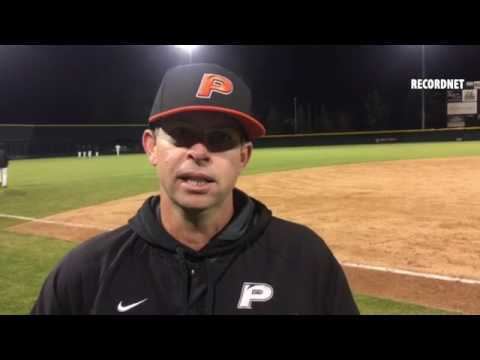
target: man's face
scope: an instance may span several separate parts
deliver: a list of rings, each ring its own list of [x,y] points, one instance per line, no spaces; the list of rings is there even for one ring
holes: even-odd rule
[[[238,120],[231,119],[220,113],[197,113],[181,114],[165,120],[160,120],[161,127],[156,130],[154,135],[150,130],[146,130],[143,137],[144,148],[149,157],[150,163],[156,167],[160,180],[162,196],[166,196],[176,205],[188,210],[203,210],[213,208],[220,208],[231,195],[239,175],[250,159],[252,148],[252,143],[243,143]]]

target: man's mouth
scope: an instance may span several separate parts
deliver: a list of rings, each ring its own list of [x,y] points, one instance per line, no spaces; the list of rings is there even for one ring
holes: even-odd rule
[[[198,180],[194,179],[181,179],[183,180],[189,184],[199,186],[204,185],[208,183],[209,182],[203,179]]]
[[[186,173],[179,175],[177,178],[181,180],[183,183],[187,184],[192,187],[201,188],[206,186],[211,183],[215,182],[213,178],[205,174],[195,173]]]

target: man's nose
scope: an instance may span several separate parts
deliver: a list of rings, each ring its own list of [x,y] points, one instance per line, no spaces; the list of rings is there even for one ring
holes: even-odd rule
[[[209,153],[208,149],[205,144],[201,142],[197,142],[188,149],[188,156],[194,160],[196,161],[207,160],[209,159]]]

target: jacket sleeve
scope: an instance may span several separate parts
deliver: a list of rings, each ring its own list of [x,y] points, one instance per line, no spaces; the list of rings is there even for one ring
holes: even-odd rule
[[[333,253],[324,240],[311,230],[309,228],[305,236],[306,240],[307,258],[311,259],[311,265],[314,270],[314,283],[317,314],[332,315],[359,315],[359,311],[355,301],[346,276],[340,264]]]
[[[68,305],[68,301],[63,297],[59,291],[58,281],[61,268],[60,266],[49,274],[42,287],[39,295],[31,311],[31,315],[51,315],[55,314],[60,315],[65,315],[72,314],[72,311]]]
[[[89,314],[91,309],[98,285],[98,280],[99,268],[96,261],[92,261],[91,256],[85,249],[85,247],[80,246],[66,255],[57,267],[49,274],[42,287],[38,297],[31,311],[31,315],[78,315]]]
[[[351,290],[344,272],[341,266],[332,254],[332,258],[330,278],[328,284],[328,291],[329,296],[327,297],[329,300],[326,305],[328,314],[337,315],[360,315],[359,310],[354,300]]]
[[[126,240],[131,236],[129,226],[123,226],[117,230],[100,234],[89,240],[84,242],[73,249],[64,257],[53,271],[49,274],[42,287],[36,301],[31,310],[31,314],[85,315],[93,313],[95,300],[100,290],[103,275],[113,259],[117,257],[119,249],[123,247]]]

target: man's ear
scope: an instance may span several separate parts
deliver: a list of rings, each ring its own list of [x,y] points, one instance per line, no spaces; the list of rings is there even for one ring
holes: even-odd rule
[[[242,168],[242,170],[247,166],[250,160],[253,148],[253,144],[251,142],[247,142],[241,146],[240,157]]]
[[[156,166],[158,162],[158,159],[156,149],[156,138],[155,134],[152,130],[148,129],[144,131],[142,138],[142,142],[144,150],[148,158],[151,165]]]

